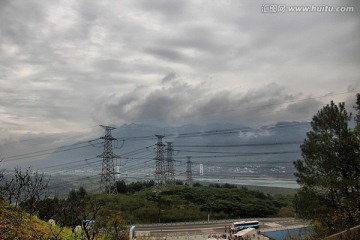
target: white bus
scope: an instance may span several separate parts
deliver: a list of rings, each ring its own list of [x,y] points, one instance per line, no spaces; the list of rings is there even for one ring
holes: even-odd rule
[[[238,231],[248,228],[253,228],[258,229],[260,227],[259,222],[260,221],[255,220],[253,221],[244,221],[234,222],[231,227],[232,230]]]

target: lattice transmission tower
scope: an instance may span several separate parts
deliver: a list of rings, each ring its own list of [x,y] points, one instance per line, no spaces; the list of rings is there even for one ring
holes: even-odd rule
[[[114,163],[114,158],[119,158],[119,156],[115,155],[113,152],[113,146],[112,142],[118,139],[112,137],[111,132],[111,131],[115,129],[114,127],[99,125],[105,129],[105,135],[100,139],[104,139],[104,150],[102,154],[97,157],[103,157],[102,166],[102,170],[100,174],[101,176],[101,181],[100,185],[103,192],[109,194],[116,194],[117,190],[115,186],[115,176],[117,173],[115,172]]]
[[[166,163],[167,161],[166,170],[166,176],[165,174],[166,180],[166,184],[175,184],[175,178],[174,163],[173,154],[174,150],[172,144],[172,142],[167,142],[167,146],[166,153],[167,151]]]
[[[160,186],[164,184],[165,182],[165,173],[164,154],[164,146],[165,146],[162,141],[162,139],[165,137],[162,135],[155,135],[158,139],[157,143],[156,144],[157,148],[156,153],[156,157],[153,159],[156,161],[155,178],[155,182],[157,186]]]

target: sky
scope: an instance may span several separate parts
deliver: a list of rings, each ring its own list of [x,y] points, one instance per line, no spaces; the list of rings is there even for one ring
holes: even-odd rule
[[[235,123],[256,127],[281,121],[309,121],[320,108],[331,101],[346,101],[349,107],[353,106],[356,93],[360,91],[360,1],[342,0],[311,1],[287,0],[269,1],[243,0],[109,0],[99,1],[77,0],[1,0],[0,5],[0,143],[3,149],[14,143],[31,140],[39,144],[68,141],[96,136],[104,132],[98,125],[120,126],[124,124],[138,123],[162,126],[174,126],[223,122]],[[331,12],[321,9],[314,12],[290,12],[291,6],[338,7],[354,7],[351,12]],[[268,12],[274,4],[284,6],[285,12]],[[22,152],[19,144],[17,151]]]

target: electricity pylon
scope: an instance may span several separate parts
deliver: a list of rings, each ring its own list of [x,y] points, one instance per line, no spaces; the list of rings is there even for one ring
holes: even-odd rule
[[[100,185],[103,192],[107,194],[116,194],[117,190],[115,184],[115,175],[116,173],[114,167],[114,158],[119,158],[119,156],[115,155],[113,152],[113,148],[112,141],[118,140],[116,138],[112,137],[111,132],[111,131],[115,129],[114,127],[99,125],[105,129],[105,136],[100,138],[105,140],[104,141],[104,150],[102,154],[97,157],[103,157],[102,166],[102,170],[100,174],[101,176],[101,181]]]
[[[157,186],[160,186],[164,184],[165,182],[165,173],[164,154],[164,146],[166,146],[162,143],[162,139],[165,137],[162,135],[155,135],[158,139],[157,143],[156,144],[157,147],[156,156],[154,159],[156,161],[155,178],[155,182]]]
[[[166,163],[167,161],[166,173],[165,178],[166,176],[166,184],[174,184],[175,182],[174,166],[174,162],[173,155],[174,150],[172,146],[172,142],[167,142],[167,147],[166,152],[167,150],[167,154]]]

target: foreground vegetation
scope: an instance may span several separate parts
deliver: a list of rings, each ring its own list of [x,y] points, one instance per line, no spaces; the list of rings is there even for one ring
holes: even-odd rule
[[[5,236],[5,239],[128,239],[127,225],[139,223],[178,222],[203,220],[214,219],[240,218],[279,216],[293,216],[293,211],[291,206],[292,196],[264,194],[258,191],[251,191],[244,187],[237,187],[229,184],[204,186],[197,184],[192,187],[184,185],[172,185],[160,189],[155,187],[152,181],[132,183],[127,185],[123,182],[117,182],[120,193],[115,195],[99,194],[88,194],[85,189],[81,187],[77,190],[71,190],[66,198],[46,198],[38,201],[32,206],[25,201],[16,206],[1,201],[0,236]],[[83,220],[94,220],[89,228],[85,227]],[[52,226],[46,222],[51,219],[55,220],[57,226]],[[80,227],[86,231],[76,234],[74,230]],[[31,210],[32,214],[27,213]]]
[[[46,198],[44,192],[47,188],[48,182],[41,174],[28,170],[15,169],[13,178],[6,178],[0,170],[0,233],[1,239],[127,239],[126,225],[138,223],[159,223],[192,221],[212,219],[273,217],[272,216],[290,217],[294,215],[292,195],[272,195],[228,184],[203,186],[198,183],[193,186],[179,185],[171,185],[161,188],[154,186],[154,182],[140,182],[127,185],[121,180],[114,185],[118,194],[113,195],[97,194],[88,194],[84,188],[70,191],[67,198]],[[360,94],[358,94],[355,108],[357,112],[354,118],[347,111],[343,102],[337,105],[332,102],[319,111],[311,123],[313,130],[309,132],[301,148],[303,158],[295,162],[297,180],[301,187],[293,200],[297,216],[311,221],[315,229],[315,237],[319,239],[342,230],[346,230],[360,224]],[[57,227],[44,226],[38,218],[45,220],[54,219],[58,223]],[[83,230],[81,236],[72,232],[80,225]],[[91,225],[87,226],[83,222],[86,218]],[[356,123],[354,128],[349,127],[350,123]]]
[[[343,230],[349,229],[360,224],[360,110],[360,94],[357,94],[357,98],[356,105],[354,106],[356,113],[354,117],[347,110],[344,103],[335,104],[333,101],[318,111],[311,121],[312,131],[307,133],[307,137],[301,147],[302,155],[302,159],[295,162],[297,181],[301,187],[295,198],[295,207],[299,217],[311,221],[318,237],[324,237]]]
[[[243,187],[239,188],[232,185],[226,184],[222,186],[218,185],[203,186],[199,185],[192,187],[181,185],[168,186],[159,190],[154,187],[141,188],[141,190],[129,193],[129,192],[114,195],[96,194],[90,195],[82,188],[70,192],[68,198],[61,200],[57,198],[41,200],[37,203],[37,207],[40,218],[45,220],[52,218],[65,225],[70,226],[78,225],[82,219],[96,219],[104,215],[111,214],[121,215],[125,219],[127,224],[143,223],[196,221],[199,220],[207,220],[209,215],[211,219],[245,218],[277,216],[279,214],[283,216],[292,216],[293,212],[291,208],[292,197],[280,195],[273,196],[269,194],[266,195],[258,191],[252,191]],[[143,183],[145,185],[149,183]]]
[[[63,228],[59,226],[54,226],[38,219],[38,217],[30,217],[30,214],[20,209],[10,205],[1,200],[0,201],[0,239],[41,239],[76,239],[76,236],[72,232],[70,228]]]
[[[0,200],[0,239],[7,239],[46,240],[116,240],[129,240],[129,232],[122,217],[109,212],[105,212],[94,221],[88,222],[80,221],[76,221],[77,226],[68,226],[62,222],[51,219],[47,222],[40,219],[36,216],[32,215],[20,208],[9,204],[2,200]],[[67,213],[65,212],[60,212],[66,209],[58,209],[57,215],[60,216]]]

